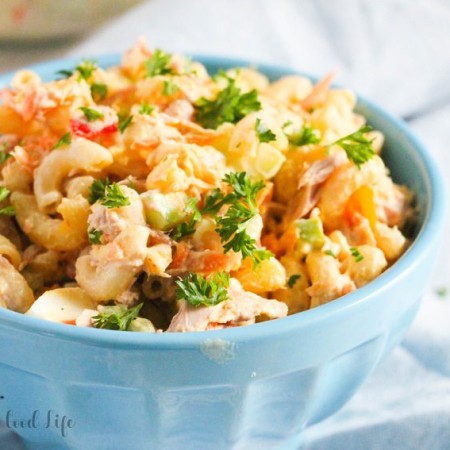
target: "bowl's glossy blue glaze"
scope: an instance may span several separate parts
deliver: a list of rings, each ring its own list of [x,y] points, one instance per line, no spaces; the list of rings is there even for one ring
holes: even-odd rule
[[[329,416],[345,403],[382,359],[401,338],[414,318],[431,272],[443,225],[444,211],[444,191],[440,175],[429,155],[405,125],[366,100],[359,99],[358,109],[374,127],[381,130],[386,136],[384,155],[395,180],[411,187],[417,195],[420,227],[413,244],[397,263],[370,284],[339,299],[314,309],[282,319],[246,327],[198,333],[153,335],[78,328],[40,320],[0,309],[0,398],[0,422],[8,420],[10,431],[18,434],[30,449],[193,449],[236,450],[297,448],[304,428]],[[76,60],[59,60],[33,67],[46,79],[53,79],[56,70],[73,67]],[[249,64],[244,61],[200,57],[210,71]],[[255,64],[272,79],[294,71],[287,69]],[[118,56],[98,58],[101,65],[108,66],[118,62]],[[0,87],[8,83],[10,75],[0,77]]]

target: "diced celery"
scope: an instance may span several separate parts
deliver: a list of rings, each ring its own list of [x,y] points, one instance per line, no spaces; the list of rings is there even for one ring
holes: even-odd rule
[[[304,252],[309,245],[313,249],[318,249],[322,248],[325,243],[325,237],[321,220],[317,217],[309,219],[299,219],[296,223],[299,241],[298,244],[298,248]]]
[[[142,202],[143,202],[146,220],[147,222],[153,229],[158,230],[166,231],[172,228],[179,223],[183,222],[186,218],[188,214],[185,210],[187,204],[188,198],[184,193],[172,193],[164,194],[153,191],[147,191],[141,195]]]
[[[152,333],[156,332],[156,330],[151,321],[148,319],[140,317],[138,317],[132,321],[129,326],[128,331],[137,332],[147,332]]]

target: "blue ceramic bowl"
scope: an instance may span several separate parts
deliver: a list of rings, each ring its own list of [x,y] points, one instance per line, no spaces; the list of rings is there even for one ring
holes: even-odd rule
[[[416,193],[419,211],[417,236],[408,251],[389,269],[368,285],[339,299],[314,309],[285,318],[246,327],[196,333],[155,335],[80,328],[44,321],[6,310],[0,309],[0,419],[12,437],[15,432],[28,448],[37,449],[192,449],[237,450],[260,449],[298,449],[302,438],[302,430],[334,413],[346,402],[404,334],[414,318],[431,272],[443,225],[444,191],[441,178],[430,156],[405,125],[368,101],[359,98],[358,111],[367,117],[370,124],[387,136],[384,157],[396,182],[407,184]],[[53,78],[56,70],[75,66],[76,60],[60,60],[33,67],[46,79]],[[248,65],[248,61],[228,60],[206,57],[201,59],[210,71],[235,66]],[[256,65],[272,79],[294,71],[277,67]],[[118,62],[118,56],[99,57],[100,65],[109,66]],[[9,83],[10,75],[0,77],[0,85]]]

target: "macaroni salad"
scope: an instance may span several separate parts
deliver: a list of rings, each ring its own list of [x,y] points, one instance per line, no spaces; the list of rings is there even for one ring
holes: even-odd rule
[[[412,215],[412,193],[405,187],[394,184],[380,155],[384,136],[367,125],[364,118],[354,112],[355,96],[348,90],[331,88],[332,74],[314,85],[303,76],[286,76],[272,82],[254,68],[238,68],[209,75],[201,63],[149,47],[141,40],[123,56],[120,66],[102,70],[93,60],[83,60],[74,68],[62,68],[53,81],[44,83],[37,74],[27,70],[16,73],[10,87],[0,91],[0,306],[36,317],[78,326],[142,332],[178,332],[207,330],[246,325],[307,310],[347,294],[376,278],[404,252],[409,242],[401,230]]]

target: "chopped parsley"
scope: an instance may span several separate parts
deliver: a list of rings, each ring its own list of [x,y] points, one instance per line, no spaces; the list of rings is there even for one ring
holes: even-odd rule
[[[97,65],[95,61],[89,60],[83,60],[76,68],[76,70],[79,74],[79,79],[81,79],[88,80],[91,76],[94,71],[97,67]]]
[[[91,229],[92,230],[88,230],[88,235],[89,243],[92,244],[98,245],[101,244],[101,238],[103,234],[103,233],[101,230]]]
[[[276,140],[276,137],[275,133],[262,123],[261,119],[257,118],[255,124],[255,128],[256,134],[258,138],[261,143],[267,143]]]
[[[96,180],[91,184],[88,200],[91,205],[98,201],[103,205],[109,208],[116,208],[130,205],[130,201],[128,197],[122,192],[119,185],[115,182],[110,183],[108,177],[104,180]]]
[[[93,72],[97,67],[96,62],[91,60],[84,60],[76,66],[75,70],[71,70],[65,69],[57,71],[56,74],[63,76],[64,78],[68,78],[72,76],[77,71],[79,75],[78,79],[80,80],[83,79],[87,81],[91,76]]]
[[[0,209],[0,215],[13,216],[15,213],[14,207],[10,205]],[[11,192],[10,190],[3,186],[0,186],[0,202],[1,202],[7,199]]]
[[[170,234],[172,239],[178,241],[185,237],[192,235],[195,231],[196,225],[201,218],[201,214],[199,210],[197,204],[199,200],[195,198],[191,198],[184,209],[185,213],[189,213],[190,217],[188,221],[179,224],[174,227]]]
[[[131,123],[133,119],[133,115],[129,115],[129,116],[120,117],[119,119],[118,128],[121,134],[123,134],[125,130]]]
[[[195,231],[196,223],[195,221],[191,219],[190,221],[181,223],[176,225],[171,232],[170,235],[173,240],[178,241],[185,237],[192,235]]]
[[[223,205],[225,205],[229,198],[231,201],[232,196],[228,195],[224,195],[223,192],[218,188],[213,189],[207,196],[205,200],[205,204],[202,210],[202,214],[207,214],[216,215]]]
[[[72,76],[74,72],[73,70],[63,69],[56,72],[56,75],[59,75],[63,77],[64,78],[68,78]]]
[[[13,216],[15,215],[15,210],[13,206],[11,205],[4,207],[0,209],[0,215]]]
[[[0,186],[0,202],[1,202],[7,198],[11,192],[10,190],[3,186]]]
[[[100,199],[104,197],[106,188],[110,183],[110,182],[107,176],[107,178],[103,180],[95,180],[92,184],[90,188],[89,197],[88,195],[88,200],[90,204],[93,204]]]
[[[233,190],[233,195],[239,199],[244,199],[250,207],[256,210],[256,199],[257,195],[265,186],[264,181],[253,182],[250,180],[246,172],[231,172],[226,174],[223,181],[225,181]]]
[[[287,286],[290,288],[293,288],[296,283],[301,277],[301,275],[299,274],[295,274],[290,276],[287,282]]]
[[[318,130],[313,129],[310,125],[304,125],[298,132],[290,134],[286,134],[287,137],[290,144],[294,146],[302,146],[310,144],[315,144],[320,142],[320,136]],[[285,125],[287,126],[291,124]]]
[[[179,88],[176,84],[169,80],[164,80],[163,85],[163,89],[162,91],[163,95],[168,96],[170,96],[176,93],[179,89]]]
[[[129,309],[122,305],[104,306],[102,311],[92,318],[93,325],[97,328],[126,331],[128,330],[133,320],[137,318],[143,303],[141,303]]]
[[[349,160],[351,161],[360,169],[361,165],[371,159],[375,154],[372,144],[373,140],[369,140],[363,135],[366,133],[372,131],[372,126],[364,125],[358,130],[338,140],[331,144],[340,146],[346,153]]]
[[[170,66],[171,55],[157,48],[154,51],[151,57],[144,63],[146,70],[147,77],[153,77],[159,75],[173,74],[174,70]]]
[[[222,79],[224,79],[228,80],[230,77],[225,70],[221,69],[220,69],[212,76],[212,80],[217,83],[218,82]],[[236,70],[236,74],[238,73],[239,69],[238,67]]]
[[[139,110],[139,114],[147,115],[151,115],[154,111],[155,110],[155,106],[150,104],[142,103],[140,108]]]
[[[8,153],[6,153],[6,144],[4,144],[4,150],[1,150],[0,153],[0,165],[4,164],[6,161],[12,157],[12,155]]]
[[[229,286],[230,275],[224,272],[218,272],[207,278],[195,273],[191,272],[184,278],[179,278],[176,282],[178,287],[175,292],[178,300],[183,299],[187,301],[191,305],[195,307],[204,306],[214,306],[228,299],[228,294],[227,289]]]
[[[220,91],[215,100],[209,100],[203,97],[200,98],[195,105],[197,121],[205,128],[215,129],[224,122],[236,123],[251,112],[259,111],[262,108],[258,98],[256,89],[242,94],[240,89],[236,85],[235,80],[227,76],[228,84],[222,91]]]
[[[105,206],[109,208],[117,208],[130,205],[131,204],[129,199],[121,190],[119,185],[115,182],[107,185],[105,189],[103,198],[100,199],[100,203]]]
[[[228,207],[224,215],[215,217],[217,226],[216,231],[219,235],[221,239],[225,253],[231,250],[237,252],[241,252],[244,258],[250,257],[255,264],[274,255],[271,252],[263,248],[257,248],[255,240],[248,234],[246,230],[250,220],[258,214],[256,199],[258,192],[264,188],[264,183],[260,181],[252,183],[245,172],[231,172],[226,175],[223,181],[234,190],[226,195],[218,189],[213,190],[206,198],[202,214],[206,214],[217,215],[222,206],[227,205]]]
[[[90,88],[92,97],[96,101],[104,100],[106,97],[108,93],[108,88],[106,84],[100,83],[93,83]]]
[[[356,247],[351,247],[350,250],[351,255],[353,256],[356,262],[359,262],[363,260],[364,258],[364,257]]]
[[[91,108],[85,107],[79,107],[80,110],[82,110],[87,121],[90,122],[105,118],[104,117],[104,115],[98,111],[95,110]]]
[[[337,256],[332,250],[328,249],[324,251],[325,254],[330,256],[336,259],[337,257]]]
[[[54,150],[59,148],[65,145],[69,145],[71,142],[71,133],[69,132],[65,134],[59,139],[59,140],[53,147],[52,149]]]

